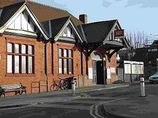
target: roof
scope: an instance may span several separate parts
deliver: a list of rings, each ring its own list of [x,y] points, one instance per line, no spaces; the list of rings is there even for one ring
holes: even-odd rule
[[[47,5],[46,5],[39,3],[28,0],[26,2],[26,3],[35,15],[40,22],[46,21],[54,19],[58,19],[59,18],[71,16],[72,21],[73,21],[76,26],[84,23],[82,22],[67,11],[62,9],[57,8]],[[17,2],[21,0],[0,0],[0,8],[2,8],[2,7],[17,3]],[[26,0],[22,0],[24,1]]]
[[[83,28],[86,39],[88,42],[88,43],[103,42],[109,33],[116,22],[118,20],[111,20],[107,21],[95,22],[86,24],[82,24],[80,28],[80,26],[78,26],[78,28],[80,31],[81,33],[82,31],[81,27],[82,29]]]
[[[2,8],[2,13],[0,19],[1,23],[0,21],[0,27],[6,23],[17,11],[24,3],[25,2],[21,2],[19,3],[7,6]]]
[[[69,18],[70,17],[65,17],[61,18],[50,20],[51,23],[50,24],[52,28],[52,37],[55,37],[64,25],[67,21]],[[50,35],[49,32],[49,21],[45,21],[41,23],[43,27],[46,31],[47,34]]]

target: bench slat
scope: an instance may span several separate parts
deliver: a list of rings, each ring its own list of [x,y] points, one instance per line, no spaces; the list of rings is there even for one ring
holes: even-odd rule
[[[0,88],[1,88],[0,91],[0,96],[3,94],[5,97],[5,93],[11,92],[15,92],[15,95],[19,93],[20,94],[22,94],[24,91],[26,94],[26,86],[24,86],[21,84],[12,84],[8,85],[1,85]]]
[[[2,85],[1,87],[4,89],[14,89],[22,87],[21,86],[21,84],[13,84],[9,85]]]

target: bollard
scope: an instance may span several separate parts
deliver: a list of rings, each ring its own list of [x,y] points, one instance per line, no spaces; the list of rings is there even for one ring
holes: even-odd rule
[[[144,78],[142,76],[140,79],[140,83],[141,93],[141,97],[145,97],[145,85]]]
[[[74,77],[71,81],[72,94],[73,95],[75,95],[75,82]]]

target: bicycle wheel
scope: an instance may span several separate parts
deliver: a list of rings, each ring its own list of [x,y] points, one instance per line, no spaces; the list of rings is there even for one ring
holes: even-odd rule
[[[50,87],[50,91],[57,91],[58,89],[58,85],[56,84],[52,84]]]

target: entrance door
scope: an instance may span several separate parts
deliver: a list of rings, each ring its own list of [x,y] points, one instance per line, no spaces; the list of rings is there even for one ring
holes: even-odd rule
[[[96,63],[97,77],[97,84],[104,84],[104,77],[103,74],[104,76],[103,66],[103,62],[101,61],[97,61]]]

